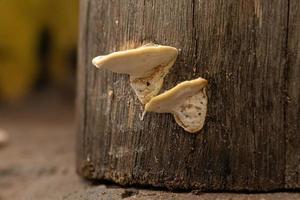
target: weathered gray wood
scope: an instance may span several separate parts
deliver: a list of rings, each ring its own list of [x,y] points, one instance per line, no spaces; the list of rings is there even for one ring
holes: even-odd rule
[[[286,126],[287,130],[286,135],[286,188],[300,188],[300,4],[298,0],[290,0],[289,11],[288,41],[287,64],[287,68],[285,74],[287,82],[287,105],[286,118],[287,122]]]
[[[121,184],[134,184],[158,186],[171,188],[213,190],[239,190],[262,191],[287,188],[299,188],[299,142],[285,140],[294,136],[299,140],[299,92],[299,65],[299,46],[294,46],[292,40],[298,41],[299,28],[288,29],[290,23],[289,14],[298,10],[289,9],[289,0],[253,0],[245,1],[209,0],[81,0],[81,20],[79,53],[78,118],[78,172],[86,178],[111,180]],[[95,56],[134,46],[138,46],[148,42],[169,45],[181,49],[178,59],[170,74],[165,79],[164,89],[170,88],[181,81],[201,76],[209,80],[208,93],[209,101],[207,121],[200,134],[190,134],[183,131],[175,122],[172,115],[148,113],[142,122],[139,117],[142,112],[142,107],[130,87],[128,76],[100,70],[92,66],[91,59]],[[293,96],[294,102],[288,104],[286,100],[288,95]],[[295,53],[286,62],[290,51]],[[291,82],[295,82],[297,87],[292,87]],[[293,143],[295,148],[289,147]]]

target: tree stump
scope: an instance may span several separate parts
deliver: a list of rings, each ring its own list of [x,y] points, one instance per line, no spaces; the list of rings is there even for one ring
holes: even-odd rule
[[[77,110],[78,110],[77,172],[85,178],[108,180],[124,185],[144,185],[174,189],[197,189],[205,191],[264,191],[300,188],[300,26],[300,5],[298,0],[252,0],[246,1],[236,0],[98,0],[81,0]],[[148,113],[142,122],[140,118],[143,108],[129,85],[129,76],[96,69],[91,62],[93,57],[124,49],[130,44],[138,46],[149,42],[176,47],[181,50],[175,65],[165,79],[163,90],[169,89],[181,81],[193,79],[200,76],[206,78],[209,82],[207,89],[208,99],[208,112],[204,128],[197,134],[188,133],[178,126],[170,114]]]

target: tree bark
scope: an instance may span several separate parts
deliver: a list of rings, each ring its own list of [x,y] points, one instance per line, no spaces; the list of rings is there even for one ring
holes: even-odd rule
[[[287,56],[286,73],[285,73],[287,84],[287,91],[286,126],[286,188],[300,188],[300,6],[299,1],[295,0],[290,0],[289,5],[289,12],[287,46]]]
[[[148,185],[173,189],[185,189],[246,191],[266,191],[282,189],[300,189],[300,183],[300,66],[300,4],[295,0],[251,0],[247,1],[237,0],[109,0],[81,0],[77,111],[78,109],[77,167],[79,174],[86,178],[110,180],[123,185]],[[163,90],[169,89],[182,81],[202,77],[210,81],[207,89],[208,99],[208,112],[204,128],[199,134],[189,134],[177,125],[170,114],[148,113],[141,122],[142,107],[129,84],[129,77],[93,67],[91,61],[93,57],[124,49],[132,44],[138,46],[149,42],[172,46],[181,50],[175,65],[165,79]]]

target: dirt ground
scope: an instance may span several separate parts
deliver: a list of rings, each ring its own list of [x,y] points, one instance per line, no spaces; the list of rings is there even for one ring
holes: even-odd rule
[[[133,188],[124,188],[114,185],[93,184],[79,178],[75,172],[75,130],[73,105],[62,103],[53,99],[47,99],[47,101],[39,102],[32,102],[25,106],[15,108],[0,107],[0,129],[3,129],[10,134],[10,142],[5,146],[0,147],[0,200],[81,200],[116,199],[171,199],[224,200],[300,200],[300,193],[279,193],[257,194],[215,193],[176,193],[154,190],[149,190]]]

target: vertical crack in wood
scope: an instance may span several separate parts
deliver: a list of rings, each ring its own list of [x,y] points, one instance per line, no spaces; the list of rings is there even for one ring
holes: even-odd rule
[[[196,0],[192,0],[192,27],[193,25],[192,29],[193,33],[192,35],[193,39],[192,41],[195,41],[195,51],[193,57],[194,55],[193,59],[196,58],[197,58],[195,62],[193,67],[197,67],[196,66],[198,63],[198,41],[197,32],[195,14],[196,16]]]
[[[289,131],[288,126],[288,104],[289,94],[288,94],[290,82],[289,79],[290,70],[289,61],[289,35],[289,30],[290,10],[290,0],[287,0],[287,8],[286,25],[286,29],[285,48],[285,65],[283,74],[284,78],[284,83],[283,94],[284,100],[283,98],[284,106],[284,126],[283,124],[284,130],[284,140],[285,138],[284,145],[285,143],[284,152],[285,150],[284,164],[285,168],[284,169],[284,174],[283,178],[284,178],[283,182],[286,188],[287,182],[287,157],[288,152],[287,145],[288,147],[287,134],[288,134],[287,131]]]
[[[193,64],[194,64],[193,69],[196,67],[199,61],[198,53],[198,44],[197,29],[196,25],[197,21],[196,14],[196,0],[192,0],[192,37],[192,41],[196,42],[195,43],[194,55],[193,55],[192,59],[196,59]],[[195,154],[195,150],[197,143],[197,135],[193,135],[192,138],[192,145],[188,154],[190,158],[190,159],[187,160],[189,161],[188,168],[188,178],[189,176],[188,180],[190,180],[191,180],[193,173],[191,172],[192,168],[191,168],[194,155],[193,157],[194,152]],[[191,181],[189,181],[189,183],[187,184],[191,185]]]
[[[134,163],[131,174],[132,174],[133,178],[134,178],[136,170],[138,167],[138,161],[139,153],[141,152],[134,150],[134,155],[135,155],[134,159]],[[145,27],[145,8],[146,4],[145,0],[143,0],[143,9],[144,11],[142,15],[142,26]],[[138,136],[136,148],[140,148],[141,144],[141,137],[142,131],[141,129],[138,133]],[[144,37],[140,38],[142,39],[141,43],[144,43]]]
[[[142,22],[141,23],[144,28],[145,25],[145,15],[146,9],[145,11],[146,4],[145,0],[143,0],[143,7]],[[141,33],[140,42],[142,44],[144,44],[144,38],[145,40],[144,35],[144,33],[143,32]]]
[[[90,16],[91,16],[90,12],[91,0],[87,0],[87,11],[86,24],[85,41],[85,51],[86,55],[85,56],[84,67],[85,69],[88,64],[88,60],[89,56],[87,55],[89,51],[88,52],[89,36],[90,24],[89,26],[90,20]],[[87,90],[88,92],[88,74],[89,70],[84,70],[85,72],[84,77],[85,75],[84,85],[85,83],[84,90],[85,88],[84,95],[84,101],[83,103],[84,107],[84,111],[83,128],[84,126],[83,133],[84,137],[86,137],[87,121],[87,103],[89,98],[88,95]],[[85,150],[88,145],[87,146],[84,142],[84,147],[83,147]],[[85,142],[90,141],[85,139]]]
[[[255,55],[253,57],[253,64],[254,66],[258,66],[259,62],[258,54],[259,44],[259,39],[257,35],[258,30],[255,27],[255,33],[253,30],[253,37],[252,35],[253,41],[253,50],[255,53]],[[263,14],[262,9],[260,2],[255,1],[254,7],[255,13],[257,16],[258,17],[253,19],[256,20],[252,23],[254,24],[260,28],[262,27],[262,17],[263,19],[262,12]],[[257,150],[257,146],[259,142],[255,136],[256,128],[257,124],[253,123],[251,127],[251,129],[253,136],[253,142],[254,146],[253,150],[255,153],[259,150]],[[256,164],[256,160],[254,159],[252,159],[251,163],[253,171],[254,177],[259,177],[259,176]],[[254,82],[251,82],[251,93],[254,94],[255,94],[255,91]],[[254,122],[257,116],[255,112],[252,112],[252,121]],[[253,94],[252,98],[252,104],[255,104],[255,96]]]

